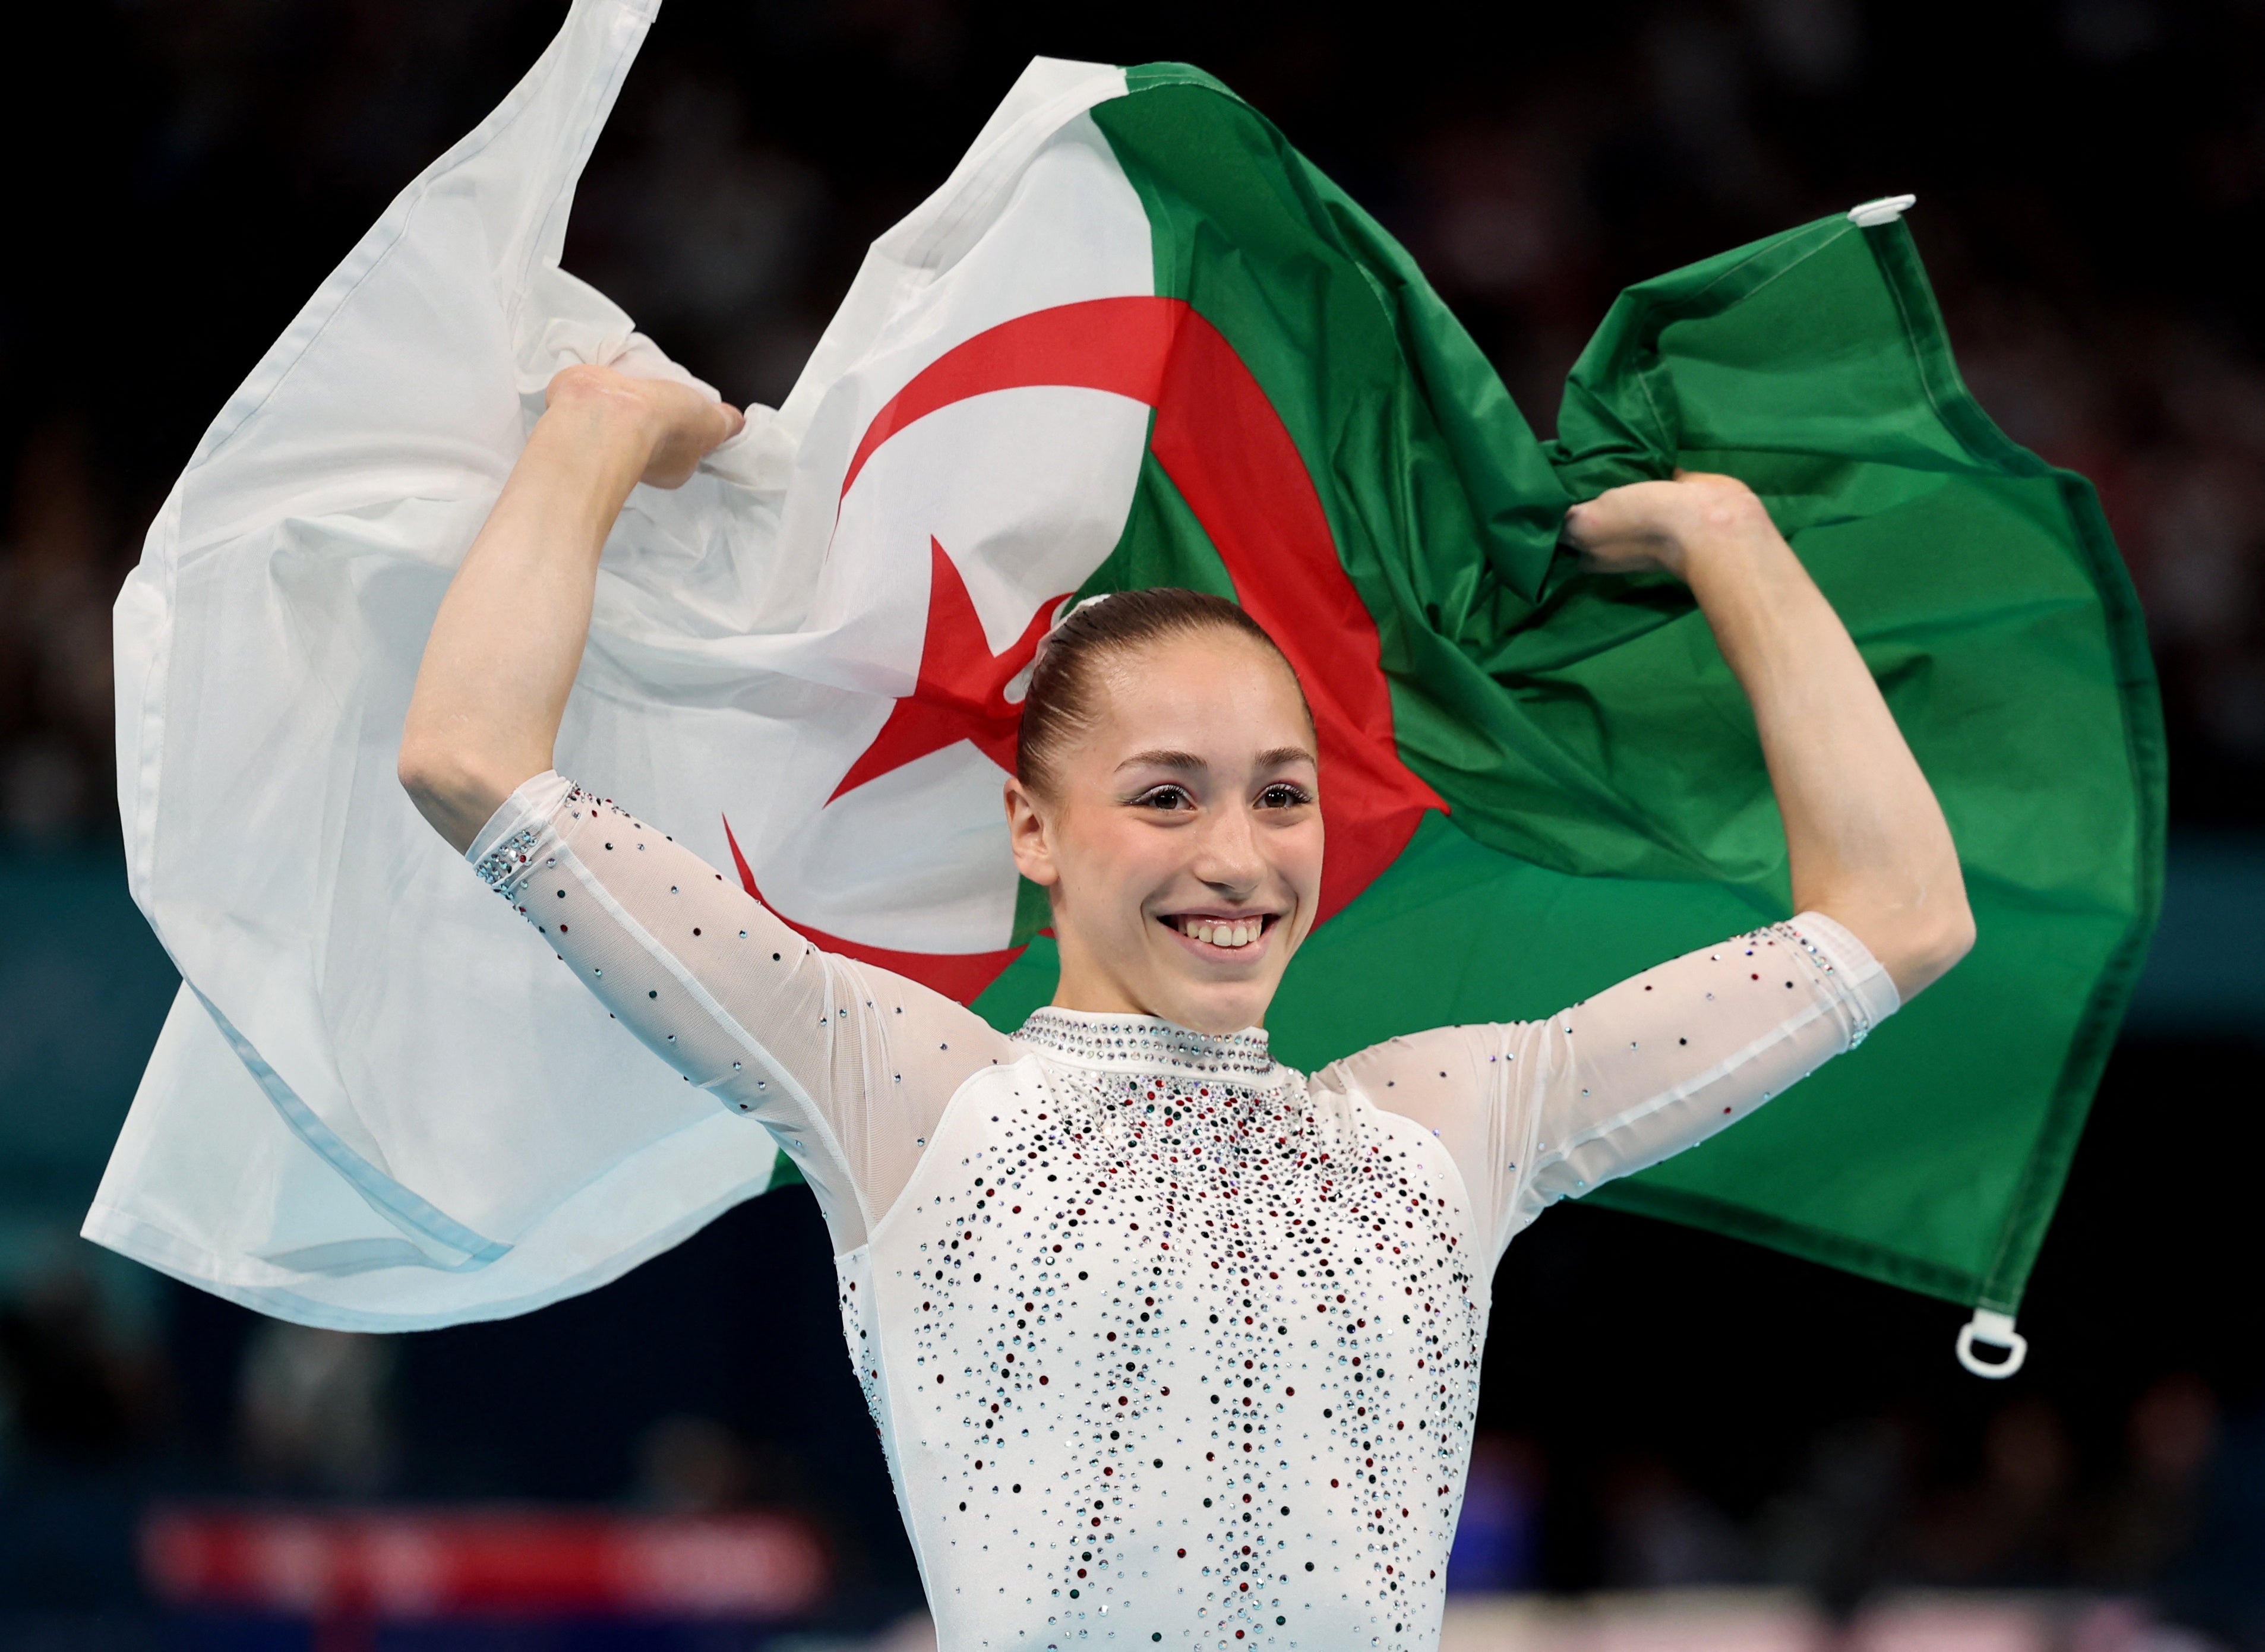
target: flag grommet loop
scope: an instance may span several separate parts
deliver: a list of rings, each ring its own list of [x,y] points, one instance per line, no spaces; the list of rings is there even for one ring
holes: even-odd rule
[[[1860,227],[1876,227],[1895,222],[1916,202],[1916,195],[1907,193],[1867,201],[1851,208],[1846,215],[1849,221]]]
[[[2014,1316],[1977,1307],[1968,1323],[1960,1329],[1955,1345],[1958,1360],[1969,1372],[1986,1379],[2004,1379],[2015,1374],[2024,1364],[2028,1350],[2027,1340],[2015,1330]],[[1974,1354],[1976,1343],[2006,1350],[2004,1358],[1994,1362],[1983,1361]]]

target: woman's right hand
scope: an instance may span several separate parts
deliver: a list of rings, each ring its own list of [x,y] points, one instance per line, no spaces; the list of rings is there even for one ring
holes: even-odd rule
[[[689,478],[703,456],[744,426],[739,412],[674,380],[638,379],[602,366],[579,365],[555,374],[547,389],[546,408],[441,601],[412,693],[398,758],[398,774],[416,806],[453,846],[462,851],[518,784],[552,766],[557,733],[586,643],[600,557],[623,503],[637,483],[674,489]]]
[[[703,456],[744,428],[744,417],[738,411],[672,379],[636,378],[613,368],[594,364],[581,364],[564,368],[552,377],[546,393],[547,413],[599,419],[621,429],[625,438],[641,441],[645,448],[641,482],[652,486],[673,490],[689,478]]]

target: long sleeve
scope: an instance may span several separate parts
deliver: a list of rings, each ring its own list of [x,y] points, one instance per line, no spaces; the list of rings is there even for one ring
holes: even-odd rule
[[[946,1102],[972,1072],[1014,1058],[1007,1040],[965,1008],[901,977],[817,950],[688,848],[549,772],[528,782],[499,809],[468,853],[480,877],[512,902],[619,1021],[688,1081],[769,1130],[818,1196],[838,1253],[860,1246],[909,1179]]]
[[[1482,1237],[1499,1250],[1549,1204],[1663,1161],[1744,1117],[1833,1056],[1853,1048],[1900,1002],[1887,972],[1847,929],[1820,913],[1808,913],[1671,960],[1541,1021],[1446,1028],[1386,1042],[1328,1068],[1316,1083],[1356,1088],[1373,1103],[1434,1130],[1464,1178]]]

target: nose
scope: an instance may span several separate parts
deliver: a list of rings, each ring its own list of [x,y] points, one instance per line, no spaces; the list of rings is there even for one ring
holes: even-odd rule
[[[1231,808],[1213,812],[1204,823],[1198,852],[1190,870],[1231,902],[1247,899],[1261,887],[1266,870],[1256,829],[1245,809]]]

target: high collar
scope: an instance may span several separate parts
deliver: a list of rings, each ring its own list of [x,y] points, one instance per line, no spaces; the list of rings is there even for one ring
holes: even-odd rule
[[[1033,1012],[1015,1037],[1074,1065],[1124,1072],[1171,1072],[1194,1076],[1231,1076],[1249,1082],[1272,1083],[1287,1074],[1271,1057],[1267,1032],[1256,1027],[1224,1036],[1198,1032],[1154,1016],[1079,1011],[1048,1006]]]

